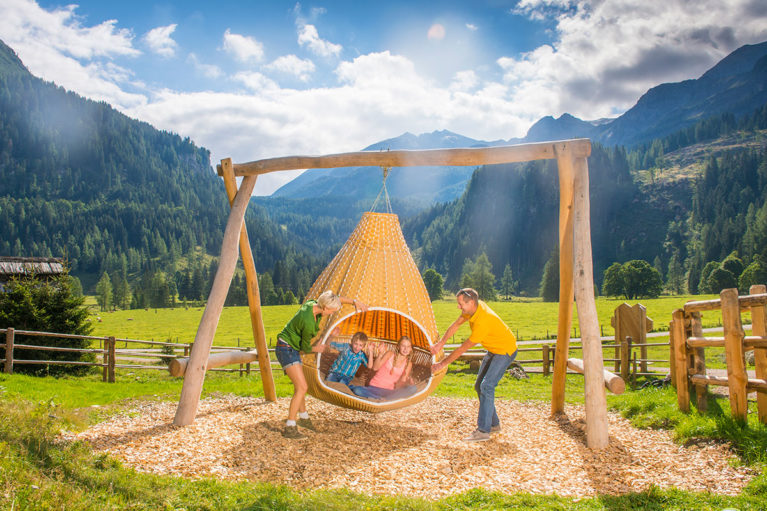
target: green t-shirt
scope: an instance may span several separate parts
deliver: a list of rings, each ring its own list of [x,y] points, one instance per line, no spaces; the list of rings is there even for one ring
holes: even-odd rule
[[[299,310],[278,335],[278,339],[282,339],[295,349],[310,354],[312,350],[311,341],[319,331],[319,325],[322,315],[315,317],[313,313],[313,307],[317,302],[314,300],[309,300],[301,306]]]

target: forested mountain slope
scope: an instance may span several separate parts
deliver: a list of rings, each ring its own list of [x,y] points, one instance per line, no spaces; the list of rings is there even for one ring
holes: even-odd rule
[[[0,42],[0,254],[67,257],[74,275],[97,276],[104,272],[119,273],[137,280],[143,272],[161,269],[174,277],[176,260],[201,248],[204,253],[218,255],[229,208],[222,182],[211,169],[209,151],[172,133],[157,130],[148,124],[127,117],[105,103],[90,101],[31,75],[10,48]],[[276,262],[296,259],[287,236],[269,220],[261,207],[250,208],[247,224],[260,270],[272,269]],[[317,271],[318,263],[310,258],[311,271]]]

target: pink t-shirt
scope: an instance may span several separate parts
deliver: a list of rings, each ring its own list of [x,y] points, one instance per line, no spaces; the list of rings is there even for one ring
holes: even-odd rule
[[[392,372],[392,365],[396,355],[396,354],[388,359],[384,366],[379,369],[370,381],[369,385],[381,388],[393,390],[396,383],[399,379],[407,366],[407,361],[399,367],[395,367]]]

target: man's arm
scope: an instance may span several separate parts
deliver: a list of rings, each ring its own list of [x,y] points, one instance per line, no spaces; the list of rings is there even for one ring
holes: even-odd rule
[[[430,350],[432,354],[437,354],[443,347],[447,341],[449,339],[454,335],[462,324],[466,322],[466,318],[462,315],[461,315],[448,328],[438,343],[432,346]]]
[[[472,342],[470,338],[466,340],[444,360],[436,364],[432,364],[432,374],[440,371],[458,358],[467,351],[476,345],[477,343]]]

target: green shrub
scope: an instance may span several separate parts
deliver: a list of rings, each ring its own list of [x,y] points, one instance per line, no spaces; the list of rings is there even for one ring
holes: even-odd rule
[[[13,328],[17,330],[29,330],[81,335],[88,335],[93,327],[87,322],[88,312],[84,304],[84,297],[75,295],[70,278],[66,274],[50,280],[39,280],[33,275],[12,279],[0,294],[0,328]],[[45,351],[16,348],[12,358],[19,360],[90,361],[94,359],[93,354],[87,353]],[[54,346],[66,348],[87,348],[91,341],[79,339],[15,335],[15,344],[23,344],[41,346]],[[87,370],[87,366],[68,365],[22,364],[14,364],[14,371],[38,375],[80,374]]]

